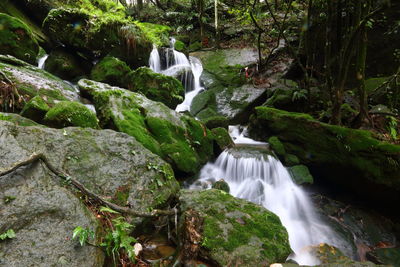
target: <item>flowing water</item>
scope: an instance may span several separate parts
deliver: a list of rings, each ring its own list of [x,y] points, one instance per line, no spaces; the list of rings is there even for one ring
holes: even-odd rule
[[[231,194],[236,197],[243,198],[263,206],[278,215],[282,223],[288,231],[290,246],[295,253],[289,257],[300,264],[309,265],[315,265],[320,263],[311,253],[310,246],[325,243],[338,247],[347,252],[350,248],[340,240],[333,231],[318,217],[308,196],[304,190],[293,182],[289,173],[279,160],[268,154],[267,144],[247,138],[244,133],[240,134],[238,127],[231,127],[230,132],[237,147],[223,151],[214,163],[209,163],[201,170],[199,178],[190,188],[209,188],[213,182],[223,179],[229,184]]]
[[[224,179],[229,185],[233,196],[249,200],[263,206],[278,215],[282,223],[288,231],[290,245],[294,253],[289,258],[303,265],[314,265],[319,264],[319,260],[313,256],[310,247],[323,243],[329,244],[337,247],[347,254],[351,254],[351,247],[339,238],[333,230],[319,218],[307,194],[301,187],[294,183],[289,173],[279,160],[268,154],[269,152],[267,143],[259,142],[246,137],[246,130],[242,131],[239,127],[230,127],[230,133],[235,143],[236,147],[223,151],[214,163],[209,163],[202,168],[198,180],[189,187],[201,189],[210,188],[213,182]],[[155,46],[150,58],[149,64],[153,71],[179,78],[185,87],[186,92],[184,101],[175,110],[180,112],[188,110],[194,97],[203,89],[200,83],[200,78],[203,68],[200,60],[194,57],[187,58],[184,54],[174,49],[175,40],[171,38],[171,47],[162,54],[165,60],[161,60],[158,50]]]
[[[44,69],[45,63],[45,62],[47,59],[49,55],[47,54],[44,55],[40,58],[38,60],[38,68],[43,69]]]
[[[174,77],[181,81],[185,89],[185,97],[184,102],[177,106],[176,111],[180,112],[189,111],[191,103],[194,97],[203,89],[200,83],[200,78],[203,68],[200,59],[191,56],[188,60],[185,54],[175,50],[174,46],[176,41],[173,37],[170,41],[170,48],[164,50],[164,52],[160,55],[159,51],[156,46],[154,46],[149,59],[149,67],[155,72]]]

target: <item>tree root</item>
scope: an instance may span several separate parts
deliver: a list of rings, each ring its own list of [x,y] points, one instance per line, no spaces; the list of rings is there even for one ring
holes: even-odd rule
[[[62,171],[58,169],[50,163],[45,155],[41,153],[33,153],[31,156],[24,160],[15,163],[10,167],[6,169],[0,169],[0,177],[8,174],[14,171],[23,166],[25,166],[40,160],[44,163],[49,170],[57,176],[73,185],[76,188],[85,195],[99,203],[121,213],[136,217],[154,217],[176,215],[178,210],[175,208],[168,210],[163,210],[155,209],[150,212],[143,212],[137,211],[127,207],[123,207],[107,201],[103,199],[99,196],[89,190],[81,183]]]

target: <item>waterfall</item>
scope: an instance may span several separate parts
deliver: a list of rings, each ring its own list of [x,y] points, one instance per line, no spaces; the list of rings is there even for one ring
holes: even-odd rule
[[[149,62],[149,66],[154,72],[159,73],[161,70],[161,65],[160,56],[156,45],[153,45],[153,49],[150,55]]]
[[[45,62],[47,59],[49,55],[47,54],[44,55],[38,59],[38,68],[43,69],[44,69]]]
[[[310,200],[306,193],[301,187],[294,183],[289,173],[279,160],[265,153],[267,143],[257,142],[246,137],[236,128],[229,129],[236,144],[240,145],[222,152],[214,163],[209,163],[201,170],[199,178],[190,188],[209,188],[213,182],[223,179],[230,185],[230,194],[236,197],[243,198],[263,206],[277,215],[288,232],[290,245],[295,254],[288,257],[303,265],[315,265],[320,263],[310,252],[309,246],[325,243],[338,247],[345,251],[352,250],[337,237],[336,233],[318,217]]]
[[[193,99],[202,89],[200,82],[200,77],[203,70],[202,63],[198,58],[190,56],[189,60],[184,53],[175,50],[174,46],[176,41],[174,38],[170,38],[170,48],[165,49],[161,56],[156,46],[154,44],[149,60],[149,67],[155,72],[174,77],[181,81],[185,89],[185,98],[183,102],[176,107],[176,111],[181,112],[190,110],[190,106]]]

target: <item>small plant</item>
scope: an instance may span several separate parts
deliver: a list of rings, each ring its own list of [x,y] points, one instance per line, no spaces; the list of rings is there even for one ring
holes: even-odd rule
[[[3,199],[5,204],[7,204],[11,202],[17,198],[14,196],[4,196],[4,198]]]
[[[388,116],[388,129],[390,137],[394,140],[397,140],[398,133],[397,130],[398,122],[396,118],[392,116]]]
[[[294,102],[298,100],[305,99],[307,99],[307,95],[306,97],[307,91],[304,89],[299,89],[301,90],[294,91],[292,97],[292,102]]]
[[[87,228],[84,228],[80,226],[79,226],[75,228],[73,232],[73,236],[72,239],[74,239],[78,238],[79,240],[80,245],[82,246],[86,243],[88,242],[89,237],[94,238],[95,236],[94,232],[91,230]]]
[[[120,216],[112,220],[113,226],[114,229],[109,229],[103,241],[99,246],[105,247],[107,255],[112,256],[115,263],[116,257],[119,257],[121,249],[124,249],[130,259],[134,260],[136,255],[135,250],[135,245],[137,240],[129,235],[132,225],[125,221],[124,217]]]
[[[16,235],[13,229],[10,229],[8,230],[2,234],[0,234],[0,240],[11,239],[16,237]]]

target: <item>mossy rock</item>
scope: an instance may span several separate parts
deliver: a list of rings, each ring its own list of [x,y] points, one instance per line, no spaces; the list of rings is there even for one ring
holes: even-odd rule
[[[117,86],[126,87],[126,76],[131,70],[127,64],[119,59],[114,57],[107,56],[98,62],[93,68],[91,72],[91,79],[97,81],[106,83]]]
[[[74,87],[57,77],[45,71],[16,58],[11,56],[0,55],[0,70],[12,81],[21,97],[26,101],[36,96],[40,96],[47,104],[54,104],[55,100],[62,101],[77,101],[79,97]]]
[[[37,122],[41,122],[50,108],[41,96],[35,96],[27,102],[21,112],[21,115],[25,117],[33,120]]]
[[[141,94],[120,88],[97,82],[88,80],[80,80],[78,83],[82,93],[92,99],[97,110],[101,126],[111,128],[128,134],[134,137],[148,149],[161,157],[171,164],[175,171],[183,175],[191,175],[195,174],[202,164],[206,163],[213,155],[213,135],[207,128],[198,121],[188,116],[177,113],[161,103],[150,100]]]
[[[284,157],[286,153],[285,148],[281,142],[278,137],[274,136],[273,136],[268,139],[268,143],[272,149],[278,156],[283,157]]]
[[[307,184],[313,184],[313,177],[310,173],[308,168],[304,165],[296,165],[289,168],[289,171],[295,183],[300,184],[298,185]]]
[[[214,137],[214,139],[219,149],[219,151],[223,151],[228,148],[230,148],[234,146],[234,143],[228,132],[225,128],[217,127],[219,128],[214,128],[210,131],[213,133]]]
[[[26,118],[14,113],[6,113],[0,112],[0,121],[6,121],[14,123],[15,125],[24,126],[43,126],[39,124],[27,118]]]
[[[93,112],[84,105],[78,102],[66,101],[61,101],[53,106],[46,114],[44,119],[45,123],[52,127],[61,128],[70,126],[87,127],[98,129],[98,121],[95,113]]]
[[[161,74],[153,72],[152,70],[146,67],[142,67],[128,74],[127,78],[127,82],[129,89],[135,92],[139,92],[143,94],[148,98],[154,101],[158,101],[163,103],[171,109],[175,109],[178,104],[182,102],[184,98],[185,90],[182,85],[181,82],[174,78]]]
[[[28,26],[18,19],[10,16],[6,14],[0,13],[0,23],[1,27],[0,32],[0,54],[9,55],[15,56],[17,58],[25,61],[32,64],[36,64],[36,58],[39,51],[39,46],[32,33]]]
[[[195,247],[201,255],[205,255],[220,266],[268,266],[273,263],[278,262],[284,262],[291,252],[289,244],[287,232],[276,215],[262,207],[242,199],[238,199],[220,190],[212,189],[211,190],[201,191],[181,190],[179,197],[182,213],[181,220],[181,228],[184,233],[183,236],[190,236],[190,232],[184,227],[190,221],[200,221],[195,231],[200,234],[199,246]],[[185,243],[185,239],[181,241]]]
[[[114,3],[107,11],[94,7],[89,1],[81,8],[64,7],[51,10],[43,23],[43,27],[53,41],[62,43],[68,47],[79,51],[88,57],[93,58],[110,54],[120,58],[131,66],[137,67],[142,65],[146,65],[152,48],[152,43],[138,26],[136,26],[132,20],[126,17],[123,7]]]
[[[135,25],[139,27],[150,41],[154,44],[159,47],[165,46],[169,46],[169,40],[170,34],[172,30],[169,26],[145,22],[141,22],[135,21]]]
[[[48,57],[45,64],[44,69],[49,72],[63,79],[68,80],[72,80],[77,77],[85,75],[87,72],[86,70],[89,66],[88,62],[87,62],[82,58],[68,51],[60,49],[58,49],[51,52]]]
[[[298,165],[300,162],[299,158],[295,155],[291,154],[286,154],[284,158],[285,166],[291,166]]]
[[[230,192],[230,188],[228,183],[222,179],[220,180],[219,180],[212,184],[212,187],[213,189],[217,189],[225,192],[228,193]]]
[[[207,127],[207,128],[211,129],[220,127],[223,128],[228,129],[229,125],[229,122],[227,118],[222,116],[213,116],[215,117],[210,117],[206,119],[203,121]]]
[[[358,194],[381,201],[391,203],[400,196],[400,146],[377,140],[370,131],[352,129],[319,122],[307,114],[290,112],[264,107],[257,107],[250,121],[249,132],[252,137],[258,140],[264,140],[272,135],[278,137],[284,147],[286,152],[297,156],[301,163],[307,165],[312,173],[338,186],[352,190]]]

